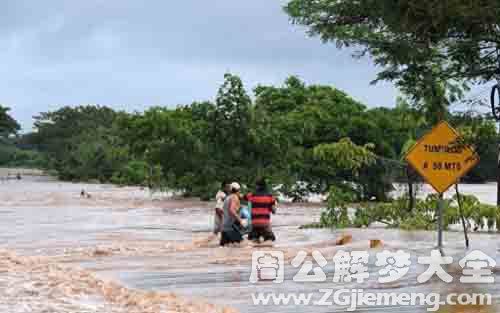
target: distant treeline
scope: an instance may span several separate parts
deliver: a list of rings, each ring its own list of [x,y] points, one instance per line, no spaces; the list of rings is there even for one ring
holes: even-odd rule
[[[10,109],[0,105],[0,167],[15,167],[38,168],[46,167],[46,160],[43,154],[33,150],[32,147],[20,147],[16,144],[20,138],[16,136],[21,127],[18,123],[9,113]]]
[[[42,113],[35,117],[35,132],[17,137],[16,145],[36,147],[47,158],[46,166],[64,180],[96,180],[121,184],[136,184],[183,190],[185,194],[205,197],[212,194],[223,180],[237,180],[251,186],[258,176],[266,176],[274,186],[279,186],[282,192],[298,199],[311,192],[325,193],[333,184],[348,182],[360,199],[375,199],[384,200],[394,181],[405,181],[409,176],[402,158],[406,150],[424,133],[432,127],[421,112],[399,99],[396,108],[381,107],[369,109],[343,92],[329,86],[306,85],[296,77],[289,77],[281,87],[261,86],[255,87],[253,100],[246,92],[239,77],[227,74],[214,102],[196,102],[174,108],[154,107],[140,113],[117,112],[107,107],[92,105],[62,108],[56,111]],[[466,181],[481,182],[494,179],[496,174],[496,132],[495,125],[481,117],[450,113],[447,118],[450,123],[472,138],[481,157],[481,164],[466,177]],[[354,172],[352,162],[362,154],[375,157],[375,162],[358,162]],[[329,148],[341,148],[341,153],[324,153]]]

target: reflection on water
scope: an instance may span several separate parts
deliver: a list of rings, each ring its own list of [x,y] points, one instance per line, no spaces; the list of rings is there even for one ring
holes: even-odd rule
[[[463,289],[456,284],[446,284],[436,279],[420,286],[415,278],[426,269],[417,265],[417,257],[428,255],[435,246],[436,236],[433,232],[407,232],[383,229],[321,230],[301,230],[298,226],[319,219],[320,209],[312,207],[280,207],[281,213],[273,217],[274,230],[278,238],[273,249],[284,251],[286,257],[285,280],[284,284],[261,283],[254,285],[249,283],[251,254],[256,249],[248,242],[237,248],[220,248],[210,233],[213,210],[210,204],[194,202],[166,201],[153,201],[147,191],[136,188],[123,188],[101,185],[72,184],[41,180],[20,181],[13,181],[0,184],[1,197],[0,210],[0,248],[22,255],[51,257],[45,261],[72,267],[82,267],[100,279],[117,280],[129,290],[172,292],[190,298],[200,299],[205,302],[234,307],[243,312],[317,312],[345,311],[343,307],[272,307],[251,305],[251,294],[255,292],[316,292],[320,289],[360,288],[368,292],[388,291],[395,292],[437,292],[442,294]],[[369,250],[370,239],[383,240],[385,249],[409,251],[412,256],[412,266],[409,274],[396,284],[382,285],[377,282],[378,268],[374,266],[376,250],[370,251],[370,279],[362,284],[333,284],[333,257],[338,251]],[[298,270],[289,264],[299,250],[310,252],[316,250],[321,251],[330,263],[324,268],[329,281],[321,283],[297,283],[292,280]],[[497,234],[471,234],[471,250],[478,249],[486,252],[499,263]],[[3,275],[0,265],[0,286],[24,285],[28,297],[51,279],[39,279],[40,286],[32,285],[36,279],[18,274]],[[463,247],[463,234],[456,232],[445,235],[446,255],[453,256],[456,263],[467,253]],[[67,299],[76,309],[59,307],[61,312],[79,312],[91,307],[88,311],[103,309],[107,300],[90,294],[78,301],[78,306]],[[470,190],[487,201],[496,186],[463,186],[463,190]],[[395,307],[360,308],[363,311],[391,311],[426,312],[425,308]],[[335,246],[335,240],[345,232],[352,233],[353,243],[343,247]],[[472,286],[473,290],[485,289],[493,295],[498,293],[497,284],[489,286]],[[79,192],[83,188],[92,195],[92,199],[80,199]],[[7,300],[0,300],[0,309],[6,305]],[[73,288],[70,283],[64,280],[64,287]],[[207,311],[216,310],[215,307],[203,307]],[[8,301],[16,301],[13,292]],[[106,312],[119,309],[110,306]],[[455,263],[449,270],[458,268]]]

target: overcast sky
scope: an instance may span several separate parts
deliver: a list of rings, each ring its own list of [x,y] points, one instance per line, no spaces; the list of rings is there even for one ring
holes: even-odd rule
[[[140,111],[152,105],[172,106],[189,103],[195,100],[212,100],[227,71],[240,75],[249,91],[257,84],[281,84],[288,75],[295,74],[309,83],[330,84],[345,91],[370,106],[394,106],[396,93],[391,84],[369,85],[377,71],[368,59],[354,60],[348,51],[338,51],[333,44],[323,44],[316,38],[307,38],[304,29],[291,25],[281,7],[287,1],[279,0],[174,0],[164,1],[116,0],[87,0],[83,1],[63,0],[2,0],[0,4],[0,103],[11,107],[13,116],[20,121],[25,130],[31,129],[33,116],[42,111],[53,110],[65,105],[90,104],[108,105],[114,108]]]

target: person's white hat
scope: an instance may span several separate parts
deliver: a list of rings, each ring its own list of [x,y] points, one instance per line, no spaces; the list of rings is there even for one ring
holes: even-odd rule
[[[234,190],[239,191],[241,188],[240,184],[236,182],[232,182],[230,186],[232,190]]]

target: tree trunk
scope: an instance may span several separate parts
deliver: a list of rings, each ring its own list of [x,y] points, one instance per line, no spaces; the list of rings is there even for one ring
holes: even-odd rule
[[[459,210],[460,215],[463,228],[464,235],[466,248],[469,248],[469,239],[467,231],[468,227],[467,226],[467,222],[465,218],[463,209],[462,205],[461,196],[459,192],[458,182],[455,186],[456,193]]]

